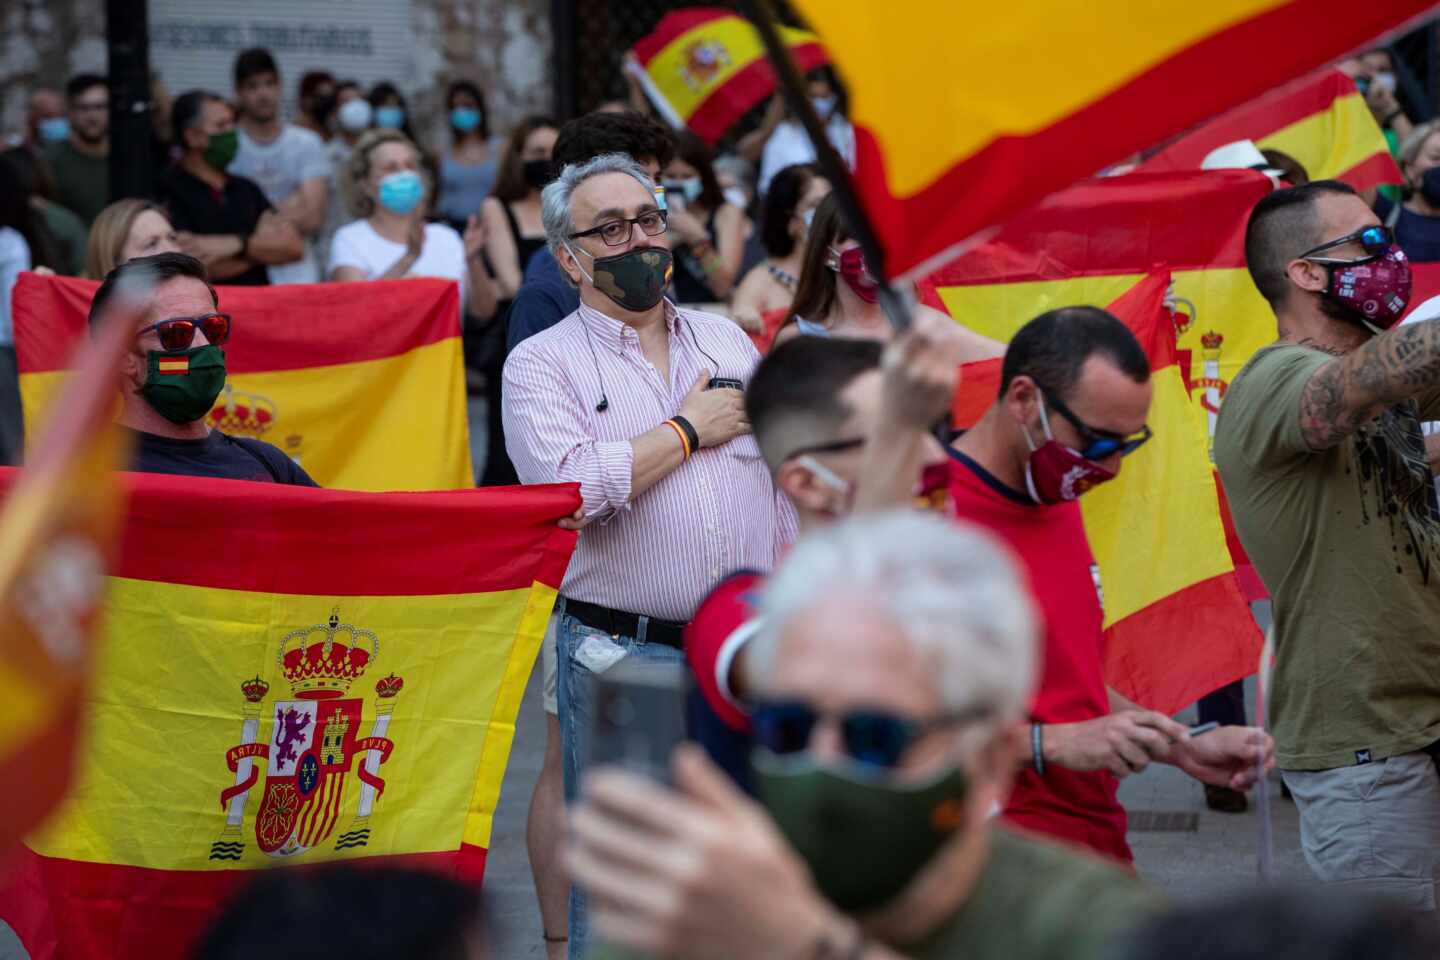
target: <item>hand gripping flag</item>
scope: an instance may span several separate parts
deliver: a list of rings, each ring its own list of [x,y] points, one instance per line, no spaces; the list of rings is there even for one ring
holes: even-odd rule
[[[1229,682],[1254,672],[1262,640],[1237,579],[1227,545],[1213,472],[1199,441],[1204,429],[1191,403],[1177,360],[1171,314],[1163,305],[1170,274],[1164,270],[1149,274],[1107,307],[1133,330],[1150,360],[1154,393],[1149,420],[1155,438],[1126,459],[1118,477],[1080,497],[1086,531],[1100,571],[1104,606],[1106,683],[1146,707],[1171,713]],[[998,392],[1000,359],[965,366],[955,410],[957,425],[968,426],[993,404]]]
[[[924,273],[1043,196],[1355,49],[1431,9],[1429,0],[1388,0],[1361,6],[1345,0],[1213,0],[1201,3],[1157,3],[1152,0],[1109,0],[1095,5],[1053,0],[985,7],[935,0],[918,0],[900,7],[880,0],[796,0],[794,5],[818,35],[849,86],[856,137],[856,186],[884,252],[883,272],[888,278]]]
[[[1198,169],[1209,152],[1239,140],[1252,140],[1260,149],[1274,148],[1296,159],[1312,179],[1340,179],[1358,190],[1403,182],[1401,172],[1390,154],[1386,140],[1353,80],[1336,70],[1324,70],[1303,78],[1231,110],[1167,145],[1138,168],[1141,172],[1162,172]]]
[[[576,537],[554,524],[580,503],[575,485],[402,494],[350,493],[222,480],[127,473],[130,503],[105,606],[106,626],[84,704],[84,752],[72,791],[0,882],[0,914],[34,958],[182,958],[228,894],[260,869],[333,861],[396,860],[479,882],[520,701]],[[0,489],[14,481],[13,471],[0,471]]]
[[[687,127],[712,145],[777,87],[775,75],[755,27],[731,11],[718,7],[694,7],[668,13],[651,33],[639,41],[627,56],[626,69],[638,79],[650,100],[673,127]],[[827,63],[825,51],[811,32],[782,27],[780,34],[801,73]]]
[[[221,310],[234,316],[231,340],[224,346],[229,379],[206,422],[222,432],[265,440],[291,456],[323,487],[373,491],[453,489],[472,486],[457,285],[428,278],[358,283],[218,288]],[[63,375],[69,350],[83,336],[96,282],[25,273],[13,291],[16,349],[27,428],[43,416]]]

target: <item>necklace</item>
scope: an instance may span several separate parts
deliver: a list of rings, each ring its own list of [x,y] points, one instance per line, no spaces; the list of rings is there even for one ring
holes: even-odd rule
[[[772,264],[767,263],[767,271],[783,286],[792,290],[796,288],[798,284],[797,278],[788,272]]]

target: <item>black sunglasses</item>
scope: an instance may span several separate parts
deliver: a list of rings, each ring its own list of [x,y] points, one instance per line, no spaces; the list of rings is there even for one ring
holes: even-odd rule
[[[607,221],[587,230],[569,234],[571,240],[598,234],[607,246],[619,246],[628,241],[632,232],[632,225],[638,225],[645,236],[656,236],[666,231],[666,212],[662,210],[651,210],[632,218],[624,218]]]
[[[1335,240],[1325,242],[1301,254],[1298,259],[1304,259],[1321,265],[1350,265],[1363,263],[1383,255],[1394,242],[1393,233],[1390,228],[1382,225],[1374,225],[1359,230]],[[1366,256],[1355,259],[1345,259],[1318,257],[1314,255],[1352,242],[1358,242],[1366,252]]]
[[[1081,420],[1055,396],[1042,388],[1041,392],[1044,402],[1070,422],[1080,435],[1085,446],[1078,451],[1083,458],[1094,461],[1103,460],[1118,453],[1123,457],[1132,453],[1151,439],[1153,434],[1148,425],[1143,426],[1140,432],[1128,437],[1124,437],[1090,427]]]
[[[988,715],[989,709],[977,707],[966,711],[945,714],[926,720],[919,720],[881,710],[858,710],[836,715],[844,751],[849,758],[863,765],[887,769],[896,767],[916,742],[935,730],[976,721]],[[806,751],[809,747],[815,727],[823,715],[806,703],[798,701],[762,701],[755,707],[752,716],[755,743],[776,755],[791,755]]]

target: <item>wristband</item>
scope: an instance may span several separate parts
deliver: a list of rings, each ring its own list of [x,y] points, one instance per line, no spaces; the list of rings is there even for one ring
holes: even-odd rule
[[[1043,755],[1042,724],[1036,723],[1032,724],[1031,737],[1032,752],[1034,769],[1038,775],[1044,777],[1046,767]]]
[[[692,453],[699,450],[701,446],[701,441],[696,429],[690,421],[684,417],[678,414],[672,418],[672,422],[676,424],[684,431],[689,442],[689,447]]]
[[[685,431],[673,419],[663,422],[668,426],[672,428],[675,432],[680,441],[683,452],[683,459],[687,460],[693,454],[693,449],[690,444],[689,439]]]

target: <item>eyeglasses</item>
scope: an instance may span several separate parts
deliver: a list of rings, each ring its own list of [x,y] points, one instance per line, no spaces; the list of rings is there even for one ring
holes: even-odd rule
[[[197,329],[204,333],[206,340],[212,345],[220,346],[228,340],[231,330],[231,315],[223,313],[214,313],[197,317],[179,317],[162,320],[137,332],[137,338],[153,330],[157,335],[163,349],[170,351],[186,350],[190,347]]]
[[[861,447],[866,443],[866,437],[857,437],[837,440],[813,445],[803,446],[792,451],[783,460],[790,460],[805,455],[810,454],[840,452]]]
[[[607,221],[587,230],[570,234],[571,240],[598,234],[607,246],[620,246],[627,242],[632,233],[632,225],[638,225],[645,236],[655,236],[666,232],[666,212],[662,210],[651,210],[632,218],[624,218]]]
[[[1153,435],[1148,425],[1143,426],[1140,432],[1128,437],[1119,436],[1108,431],[1096,430],[1082,421],[1049,391],[1042,389],[1041,393],[1045,403],[1064,417],[1079,433],[1085,446],[1078,451],[1083,458],[1094,461],[1103,460],[1118,453],[1122,457],[1127,456],[1145,444]]]
[[[1373,225],[1361,229],[1340,238],[1320,244],[1301,254],[1298,259],[1304,259],[1321,265],[1351,265],[1365,262],[1383,255],[1394,242],[1394,236],[1390,228],[1382,225]],[[1358,242],[1366,252],[1366,257],[1348,259],[1318,257],[1314,255],[1352,242]]]
[[[863,765],[887,769],[896,767],[911,748],[923,737],[942,728],[973,722],[989,715],[989,709],[976,707],[965,711],[944,714],[927,720],[920,720],[885,711],[873,710],[852,711],[832,717],[838,724],[844,751],[849,758]],[[756,744],[778,755],[796,754],[808,750],[816,726],[823,716],[808,704],[798,701],[760,702],[751,713]]]

